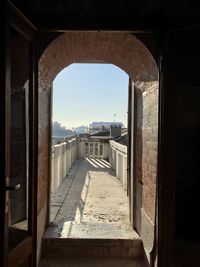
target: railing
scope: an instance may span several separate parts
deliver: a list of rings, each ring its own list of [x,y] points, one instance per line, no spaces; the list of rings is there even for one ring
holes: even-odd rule
[[[125,190],[127,190],[127,146],[121,144],[112,140],[110,140],[110,163],[111,165],[113,170],[115,171],[117,178],[119,178]]]
[[[53,194],[60,185],[70,169],[77,158],[86,158],[84,157],[105,159],[109,160],[112,168],[116,173],[117,178],[119,178],[125,190],[127,186],[127,147],[116,142],[103,139],[81,138],[72,138],[74,139],[69,139],[64,142],[60,144],[54,145],[52,147],[51,186],[51,191]]]
[[[108,140],[102,139],[83,138],[81,138],[79,139],[78,152],[78,158],[83,158],[87,157],[96,158],[109,159],[110,149],[110,145]]]
[[[72,166],[74,162],[77,157],[77,140],[75,137],[74,139],[68,140],[67,141],[57,145],[53,145],[52,148],[52,154],[51,175],[51,192],[54,193],[55,191],[62,182],[64,178]]]

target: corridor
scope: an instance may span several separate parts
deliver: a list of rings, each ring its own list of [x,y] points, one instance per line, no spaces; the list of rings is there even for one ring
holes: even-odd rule
[[[110,163],[103,159],[84,158],[86,159],[77,159],[60,186],[52,196],[51,201],[51,222],[50,226],[46,231],[43,239],[42,258],[40,263],[40,267],[78,267],[76,266],[85,267],[117,267],[121,266],[128,267],[132,266],[136,267],[140,267],[144,266],[142,260],[142,243],[141,239],[131,227],[129,221],[129,211],[127,194],[111,168]]]
[[[76,160],[68,174],[64,179],[63,182],[52,197],[51,200],[51,224],[45,234],[45,238],[74,238],[129,239],[137,239],[138,235],[132,229],[129,222],[129,216],[128,197],[119,180],[115,176],[110,166],[110,163],[102,159],[85,158],[85,159]]]

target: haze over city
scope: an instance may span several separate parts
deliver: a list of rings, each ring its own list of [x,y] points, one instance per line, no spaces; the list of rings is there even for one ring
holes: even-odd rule
[[[128,94],[128,75],[119,68],[111,64],[72,64],[57,75],[53,83],[53,121],[58,121],[63,126],[69,129],[75,128],[83,125],[87,126],[94,121],[111,121],[109,122],[117,121],[122,122],[125,127],[127,126],[127,116]]]

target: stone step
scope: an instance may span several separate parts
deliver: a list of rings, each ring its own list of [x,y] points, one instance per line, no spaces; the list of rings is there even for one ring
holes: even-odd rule
[[[67,238],[44,238],[42,246],[42,257],[69,257],[73,256],[82,257],[112,257],[137,258],[141,258],[143,254],[143,248],[141,239],[137,238],[138,239],[89,239]]]
[[[120,257],[83,257],[53,258],[49,258],[43,257],[41,259],[39,267],[68,267],[66,266],[75,267],[144,267],[145,265],[142,260],[142,259],[119,258]]]

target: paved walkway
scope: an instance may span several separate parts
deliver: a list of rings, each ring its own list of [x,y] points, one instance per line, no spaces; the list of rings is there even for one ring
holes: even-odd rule
[[[51,204],[51,217],[52,221],[51,225],[47,230],[45,234],[45,238],[90,238],[123,239],[135,239],[139,237],[132,229],[129,222],[129,216],[128,197],[119,180],[115,176],[108,162],[104,160],[85,158],[87,159],[77,160],[59,188],[52,197]]]

